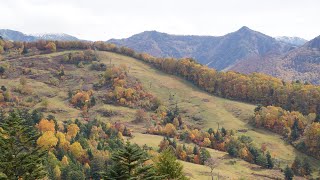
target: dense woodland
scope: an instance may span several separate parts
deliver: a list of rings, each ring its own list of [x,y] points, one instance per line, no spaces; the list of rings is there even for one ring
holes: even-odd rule
[[[69,42],[52,41],[22,42],[0,41],[0,54],[5,55],[7,59],[66,50],[83,50],[79,52],[71,52],[67,55],[60,58],[61,64],[73,64],[80,68],[85,64],[91,64],[91,70],[101,71],[100,80],[94,84],[94,89],[103,89],[106,93],[99,99],[108,104],[113,104],[138,109],[134,123],[143,123],[148,126],[147,133],[165,136],[157,152],[147,146],[142,148],[130,143],[125,143],[125,139],[130,138],[131,132],[129,128],[120,123],[113,124],[101,122],[89,118],[88,110],[96,104],[96,96],[92,90],[69,91],[69,102],[73,107],[81,109],[85,118],[88,122],[61,120],[56,120],[54,116],[45,117],[39,112],[35,111],[31,113],[21,110],[1,113],[0,127],[0,145],[10,153],[19,158],[23,158],[37,152],[37,157],[33,156],[25,160],[26,168],[22,170],[15,169],[21,159],[7,159],[11,154],[0,154],[1,162],[7,162],[0,165],[0,177],[31,179],[42,178],[47,174],[52,179],[83,179],[87,178],[124,179],[132,177],[139,179],[185,179],[181,166],[175,158],[198,164],[206,164],[210,159],[210,155],[205,148],[210,148],[228,152],[230,156],[240,158],[265,168],[274,168],[274,159],[264,147],[257,148],[250,137],[237,135],[234,130],[221,129],[204,131],[198,129],[187,123],[179,114],[178,104],[167,107],[156,97],[144,89],[141,83],[136,79],[128,75],[129,68],[124,65],[118,66],[107,66],[98,62],[94,50],[114,52],[139,59],[165,72],[183,77],[205,91],[220,97],[265,105],[256,107],[254,116],[251,122],[254,126],[267,129],[281,135],[298,149],[319,158],[320,120],[320,87],[306,83],[298,82],[286,82],[263,74],[255,73],[248,75],[232,72],[219,72],[197,63],[192,59],[155,58],[147,54],[139,54],[128,48],[120,47],[102,42],[83,42],[79,41]],[[295,175],[309,176],[312,171],[307,163],[297,159],[286,172],[292,170]],[[14,106],[14,99],[3,85],[0,92],[0,101]],[[10,144],[16,144],[17,139],[23,148],[29,149],[20,155]],[[58,79],[63,79],[65,67],[61,66],[57,75]],[[177,140],[194,144],[194,146],[187,146],[183,144],[178,144]],[[7,69],[5,66],[0,66],[0,74],[4,75]],[[164,166],[177,166],[181,167],[169,170]],[[32,161],[36,162],[32,168],[27,164]],[[27,89],[16,89],[23,94]],[[19,84],[25,84],[22,77]],[[28,131],[25,137],[20,135]],[[132,156],[137,159],[131,161]],[[28,171],[32,176],[26,175]],[[125,159],[131,162],[120,160]]]
[[[0,157],[0,179],[39,179],[46,176],[51,179],[75,179],[79,180],[84,179],[126,179],[134,177],[137,179],[149,179],[154,180],[178,178],[179,179],[187,179],[182,173],[182,165],[177,161],[171,150],[165,151],[159,155],[149,147],[143,149],[136,145],[125,142],[123,135],[131,136],[129,129],[122,124],[117,124],[103,123],[96,120],[92,120],[87,123],[82,123],[77,120],[75,122],[69,121],[58,121],[52,116],[46,118],[40,113],[34,110],[31,114],[24,110],[20,111],[13,111],[8,114],[1,113],[0,125],[0,145],[2,149]],[[166,169],[165,166],[179,167],[181,168]]]

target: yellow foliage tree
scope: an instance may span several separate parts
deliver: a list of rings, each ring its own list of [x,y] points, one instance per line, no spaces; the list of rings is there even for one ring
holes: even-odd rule
[[[62,165],[66,166],[70,165],[69,164],[68,158],[64,155],[61,161]]]
[[[176,133],[176,129],[174,125],[170,123],[166,124],[166,125],[164,129],[164,133],[168,136],[174,136]]]
[[[59,142],[58,146],[66,151],[67,151],[70,145],[70,142],[66,139],[65,134],[61,132],[57,132],[56,135],[56,136],[59,140]]]
[[[202,146],[207,147],[209,147],[211,144],[211,142],[209,138],[204,138],[203,143],[202,141]]]
[[[55,130],[55,125],[54,121],[50,120],[50,121],[46,119],[42,119],[39,123],[37,127],[38,127],[38,129],[42,132],[50,131],[54,132]]]
[[[174,118],[173,123],[173,124],[176,128],[179,127],[180,123],[179,125],[179,121],[178,118]]]
[[[72,138],[74,138],[76,136],[80,129],[76,124],[70,124],[69,126],[68,124],[67,131],[67,135]]]
[[[47,131],[43,133],[43,135],[38,138],[37,143],[39,146],[45,149],[49,149],[56,146],[58,141],[58,138],[55,137],[54,132],[50,131]]]
[[[59,167],[59,166],[56,165],[53,171],[54,171],[54,173],[55,179],[60,180],[61,178],[61,171]]]
[[[80,159],[84,154],[85,156],[85,152],[84,150],[79,142],[74,142],[74,143],[70,145],[70,150],[73,155],[78,159]]]
[[[45,47],[45,49],[49,51],[50,52],[56,52],[56,44],[53,42],[49,42]]]

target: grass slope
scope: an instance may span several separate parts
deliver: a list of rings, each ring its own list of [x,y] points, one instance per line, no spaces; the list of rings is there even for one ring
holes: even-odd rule
[[[192,117],[198,114],[202,119],[201,121],[196,123],[200,124],[202,128],[207,129],[211,127],[213,128],[217,128],[218,124],[228,129],[235,129],[239,130],[244,129],[248,130],[244,134],[249,136],[259,145],[266,144],[268,149],[275,157],[281,159],[280,167],[284,167],[288,164],[291,164],[296,156],[309,159],[315,170],[318,170],[320,166],[320,161],[317,160],[297,151],[289,144],[282,140],[280,136],[271,132],[255,128],[249,125],[248,126],[248,121],[253,112],[255,106],[250,104],[229,100],[213,96],[201,90],[185,80],[181,78],[161,72],[151,67],[147,64],[136,59],[109,52],[99,52],[99,57],[103,63],[109,64],[111,59],[111,64],[126,64],[130,69],[129,73],[139,79],[144,85],[150,91],[165,102],[169,104],[169,95],[174,95],[176,101],[184,113],[185,118],[189,118],[189,121],[194,121]],[[313,174],[317,176],[317,172]]]
[[[213,96],[201,90],[185,80],[181,78],[163,73],[136,59],[109,52],[97,52],[100,61],[106,64],[126,64],[129,68],[129,74],[139,79],[147,90],[161,99],[165,104],[172,104],[177,103],[185,120],[204,129],[221,127],[239,130],[245,129],[248,131],[243,133],[253,138],[257,145],[266,144],[268,149],[277,158],[282,160],[280,165],[283,167],[287,164],[291,163],[296,156],[308,158],[317,172],[320,166],[320,162],[303,154],[298,152],[290,145],[284,142],[281,137],[268,131],[256,129],[248,125],[248,121],[253,113],[255,106],[250,104],[233,101]],[[29,102],[30,106],[36,108],[43,106],[44,99],[48,102],[48,106],[44,113],[49,114],[53,114],[59,120],[73,119],[77,118],[81,119],[81,111],[71,106],[68,101],[68,90],[82,89],[84,84],[89,87],[98,80],[98,76],[102,72],[92,71],[87,65],[83,68],[78,68],[74,65],[65,65],[65,70],[66,78],[63,82],[53,85],[47,82],[51,74],[57,71],[60,65],[54,57],[65,54],[69,52],[59,52],[53,54],[30,57],[4,61],[0,62],[0,64],[8,64],[19,71],[33,62],[36,65],[28,68],[32,70],[32,75],[24,75],[27,79],[27,86],[32,90],[31,94],[20,96],[20,102],[27,102],[29,97],[33,97],[33,101]],[[163,137],[158,136],[142,134],[143,130],[142,125],[134,125],[129,123],[133,120],[136,110],[124,107],[103,104],[98,98],[97,105],[90,109],[90,116],[95,117],[103,121],[118,121],[127,122],[129,126],[133,128],[135,137],[131,140],[140,145],[146,144],[156,148]],[[282,177],[282,173],[277,170],[262,170],[251,164],[239,159],[229,159],[226,153],[213,150],[209,150],[213,157],[227,157],[215,171],[215,173],[220,173],[221,178],[238,179],[242,177],[246,179],[268,179],[266,176]],[[207,167],[190,163],[183,162],[187,174],[193,179],[210,179]],[[19,86],[19,78],[21,75],[12,72],[14,75],[0,79],[0,85],[5,85],[9,88],[14,88]],[[111,117],[105,117],[100,114],[98,110],[113,110],[118,112],[118,115]],[[104,91],[94,91],[95,96],[102,96]],[[173,100],[169,100],[169,96],[174,96]],[[235,160],[236,162],[233,166],[230,162]],[[262,176],[256,176],[257,173]]]

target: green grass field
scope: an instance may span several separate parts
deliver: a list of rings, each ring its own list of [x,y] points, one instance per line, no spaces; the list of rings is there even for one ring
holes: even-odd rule
[[[216,179],[219,174],[219,179],[241,179],[239,178],[248,179],[256,179],[258,174],[262,178],[273,177],[284,178],[281,172],[277,170],[269,170],[261,169],[256,165],[251,164],[244,161],[240,159],[235,159],[230,157],[227,153],[211,149],[208,149],[212,157],[221,159],[217,168],[213,172]],[[192,179],[211,180],[210,172],[210,168],[205,166],[191,163],[182,161],[180,161],[184,167],[184,172]],[[138,133],[133,133],[134,138],[129,141],[136,143],[140,146],[146,144],[150,147],[154,148],[156,151],[158,148],[158,146],[163,137],[155,135],[144,134]]]
[[[269,151],[277,158],[281,160],[280,166],[283,167],[291,163],[296,156],[309,159],[312,164],[315,171],[313,176],[318,176],[318,171],[320,167],[320,161],[311,158],[297,151],[290,145],[283,141],[280,136],[268,131],[257,129],[249,125],[248,122],[253,113],[255,106],[250,104],[229,100],[213,96],[201,90],[185,80],[175,76],[166,74],[153,68],[147,64],[136,59],[108,52],[97,52],[100,61],[108,65],[110,64],[110,58],[113,65],[126,64],[129,68],[129,75],[133,76],[140,80],[147,90],[162,100],[166,105],[177,102],[185,121],[195,124],[205,130],[209,128],[217,128],[218,126],[238,130],[245,129],[248,131],[242,134],[250,136],[259,147],[262,144],[266,144]],[[35,99],[47,100],[48,104],[45,114],[54,114],[58,120],[64,120],[77,118],[81,119],[81,110],[71,107],[67,99],[67,93],[69,89],[82,89],[81,84],[87,84],[91,87],[101,72],[91,71],[88,66],[80,69],[71,65],[66,67],[65,73],[71,78],[64,81],[62,85],[52,85],[40,80],[27,79],[27,84],[32,90],[31,94],[21,98],[21,101],[26,101],[29,95]],[[95,117],[102,121],[117,121],[126,122],[134,132],[134,137],[131,141],[141,145],[146,144],[156,149],[162,137],[158,136],[142,134],[143,129],[143,125],[135,125],[130,123],[134,118],[136,110],[124,107],[104,104],[98,100],[97,105],[90,110],[90,116]],[[217,176],[218,172],[221,179],[267,179],[272,176],[282,178],[282,173],[278,170],[262,170],[256,166],[239,159],[230,159],[225,152],[210,150],[212,157],[224,157],[224,159],[214,172]],[[210,179],[209,168],[204,166],[183,162],[185,172],[193,179]],[[5,84],[10,88],[19,87],[19,78],[9,79],[0,79],[0,85]],[[100,110],[110,110],[117,111],[118,115],[111,118],[102,116],[97,112]],[[40,55],[35,57],[40,58],[48,58],[48,63],[57,64],[52,58],[55,56],[64,54],[64,52],[61,52],[48,55]],[[46,67],[41,69],[34,67],[33,72],[44,75],[52,73],[52,69]],[[43,105],[40,100],[34,103],[35,109]],[[101,91],[93,93],[102,95],[105,92]],[[175,97],[172,101],[169,100],[170,95]],[[237,161],[232,165],[230,161]],[[1,63],[12,63],[11,61]]]
[[[247,129],[247,133],[241,133],[251,137],[257,144],[259,146],[266,144],[269,151],[277,158],[281,160],[280,166],[284,168],[287,164],[291,164],[295,157],[297,156],[308,159],[313,165],[315,170],[318,170],[320,166],[320,161],[317,160],[297,151],[289,144],[282,140],[280,136],[274,133],[252,127],[248,123],[249,118],[253,115],[254,105],[225,99],[213,96],[201,90],[185,80],[181,78],[161,72],[151,67],[145,63],[135,59],[113,53],[105,52],[99,52],[99,56],[102,62],[107,64],[110,63],[110,57],[112,64],[126,64],[130,69],[129,73],[139,79],[144,85],[151,92],[165,101],[165,103],[169,103],[169,96],[174,94],[179,107],[184,112],[184,116],[190,121],[193,121],[193,116],[200,113],[202,117],[200,124],[203,129],[213,128],[217,128],[218,124],[228,129]],[[313,174],[318,176],[318,171]]]

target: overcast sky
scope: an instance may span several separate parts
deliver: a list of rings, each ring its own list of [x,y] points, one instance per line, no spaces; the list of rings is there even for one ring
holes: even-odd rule
[[[252,29],[256,30],[271,36],[298,36],[309,40],[320,35],[320,25],[319,21],[320,13],[320,0],[0,0],[0,29],[11,29],[21,31],[25,33],[65,33],[76,36],[81,39],[94,40],[107,40],[111,38],[125,38],[137,33],[149,30],[155,30],[172,34],[191,35],[211,35],[216,36],[235,31],[243,26],[247,26]]]

